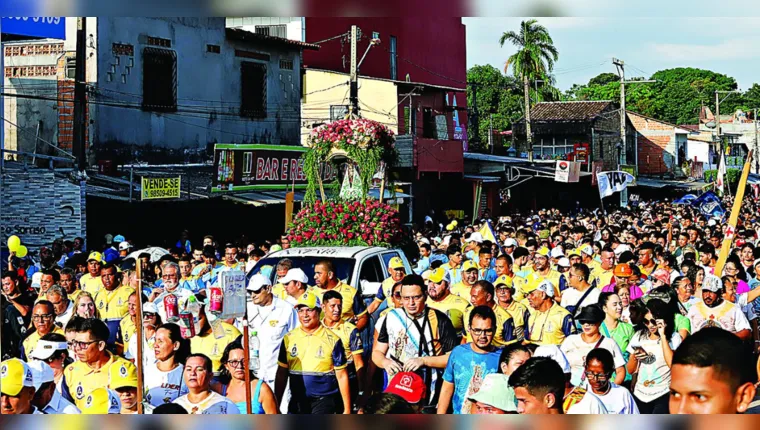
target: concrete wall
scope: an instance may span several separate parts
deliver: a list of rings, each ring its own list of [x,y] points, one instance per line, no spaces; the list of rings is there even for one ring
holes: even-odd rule
[[[304,42],[305,36],[304,19],[301,17],[275,17],[251,17],[227,18],[226,23],[227,27],[236,28],[240,28],[248,31],[255,32],[257,25],[286,25],[287,29],[287,38],[293,40]]]

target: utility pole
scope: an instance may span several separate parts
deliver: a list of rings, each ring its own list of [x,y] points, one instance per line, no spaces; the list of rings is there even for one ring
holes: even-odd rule
[[[728,97],[733,93],[738,93],[742,92],[738,90],[734,90],[724,91],[716,90],[715,93],[716,111],[715,115],[716,129],[716,153],[718,157],[718,168],[720,168],[720,164],[721,156],[724,150],[722,143],[721,133],[720,116],[720,104]],[[722,93],[727,95],[721,100],[718,95]]]
[[[489,133],[488,140],[490,149],[492,154],[494,153],[493,132],[493,114],[489,114]]]
[[[358,28],[356,25],[352,25],[350,33],[350,95],[349,99],[350,103],[350,107],[349,111],[351,116],[354,117],[358,116],[358,76],[357,67],[358,69],[357,56]]]
[[[73,152],[78,161],[78,169],[82,177],[86,169],[86,144],[85,139],[86,135],[85,110],[86,86],[85,88],[86,72],[86,17],[77,17],[75,81],[74,96]]]
[[[652,83],[657,81],[655,80],[643,80],[625,81],[624,61],[614,58],[613,57],[612,62],[616,67],[616,68],[620,77],[620,131],[621,141],[619,161],[619,170],[622,165],[627,164],[627,147],[626,124],[627,115],[625,101],[626,103],[625,86],[626,83]],[[620,203],[621,207],[627,207],[628,197],[628,193],[627,188],[620,192]],[[633,167],[637,170],[637,165]]]

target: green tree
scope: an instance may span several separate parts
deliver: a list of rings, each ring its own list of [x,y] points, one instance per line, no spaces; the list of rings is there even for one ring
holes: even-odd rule
[[[559,57],[558,51],[554,45],[551,37],[545,27],[537,23],[537,20],[532,19],[527,21],[522,21],[519,32],[510,31],[503,33],[499,40],[499,44],[503,47],[505,43],[509,42],[518,48],[518,51],[507,59],[504,69],[505,73],[511,65],[515,77],[519,78],[523,83],[524,106],[529,159],[533,162],[533,149],[530,122],[530,83],[534,80],[548,80],[555,63]]]
[[[479,115],[478,130],[474,129],[475,118],[471,118],[468,134],[473,144],[479,140],[479,144],[473,146],[473,150],[486,150],[488,139],[490,116],[493,115],[493,129],[497,132],[511,129],[513,123],[523,116],[521,85],[513,76],[505,76],[496,68],[490,65],[475,65],[467,71],[467,104],[472,115],[476,106]]]

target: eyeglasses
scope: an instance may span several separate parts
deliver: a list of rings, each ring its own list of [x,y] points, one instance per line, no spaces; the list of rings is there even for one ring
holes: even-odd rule
[[[50,321],[55,316],[52,314],[44,314],[42,315],[33,315],[32,317],[32,321]]]
[[[257,290],[248,290],[249,293],[253,295],[257,295],[262,293],[267,288],[264,286]]]
[[[155,318],[156,316],[156,314],[154,313],[146,313],[148,312],[143,313],[143,319],[150,318]]]
[[[470,331],[474,337],[479,337],[485,334],[486,335],[493,335],[494,331],[494,329],[493,328],[487,329],[477,329],[471,328]]]
[[[227,364],[234,368],[242,368],[244,364],[244,360],[229,360],[228,362],[227,360]]]
[[[588,379],[594,379],[598,381],[605,381],[609,378],[609,374],[600,374],[591,372],[586,370],[585,374]]]
[[[99,342],[98,340],[94,340],[94,341],[85,342],[77,341],[72,341],[67,343],[69,347],[70,347],[76,350],[79,349],[85,349],[89,347],[89,345]]]
[[[642,322],[646,325],[656,325],[657,323],[658,322],[654,319],[648,319],[644,318]]]
[[[162,279],[166,279],[177,278],[177,274],[176,273],[174,274],[162,275]]]
[[[401,298],[401,294],[399,293],[394,293],[393,296],[394,298],[399,299]]]
[[[413,301],[417,301],[421,300],[424,296],[425,295],[417,295],[413,296],[403,296],[401,297],[402,301],[407,302]]]

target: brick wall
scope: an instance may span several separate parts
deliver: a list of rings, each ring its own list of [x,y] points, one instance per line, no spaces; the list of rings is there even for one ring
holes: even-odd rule
[[[675,150],[674,129],[672,125],[637,115],[629,113],[628,118],[632,128],[631,130],[636,138],[635,144],[638,144],[638,170],[639,174],[648,175],[657,175],[666,173],[672,169],[673,155],[671,152]]]
[[[10,235],[17,235],[25,246],[35,250],[40,246],[49,245],[57,238],[72,240],[77,236],[85,237],[86,229],[80,187],[63,178],[56,177],[52,171],[44,169],[29,168],[27,172],[17,169],[9,169],[2,177],[2,195],[3,209],[0,221],[0,240],[4,245]]]

